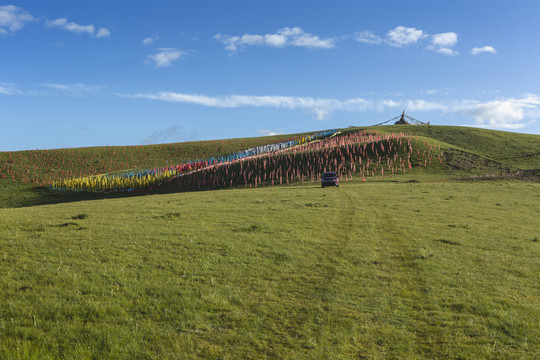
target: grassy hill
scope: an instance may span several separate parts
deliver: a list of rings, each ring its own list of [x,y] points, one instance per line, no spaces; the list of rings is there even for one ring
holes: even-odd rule
[[[282,186],[128,196],[122,194],[54,193],[4,178],[0,180],[0,338],[0,359],[239,359],[311,359],[531,359],[540,357],[540,290],[537,283],[540,266],[540,183],[534,177],[518,180],[516,170],[538,171],[539,136],[450,127],[412,127],[407,130],[444,148],[446,163],[414,168],[409,172],[391,177],[342,179],[341,187],[321,189],[318,181],[297,182]],[[461,181],[455,179],[485,174],[510,175],[495,181]],[[159,166],[167,156],[146,157],[145,166]],[[93,149],[104,157],[112,148]],[[210,143],[195,144],[209,153]],[[380,132],[407,128],[379,127]],[[9,159],[9,153],[1,153],[1,160]]]
[[[292,138],[301,134],[265,137],[140,146],[84,148],[11,152],[0,152],[0,207],[14,207],[101,198],[104,194],[64,194],[47,191],[35,185],[44,184],[46,180],[70,177],[85,174],[98,174],[130,169],[147,169],[178,164],[186,161],[216,157],[253,147]],[[540,176],[540,136],[472,128],[445,126],[412,126],[394,125],[374,127],[340,129],[342,133],[362,130],[388,133],[395,132],[403,132],[416,135],[438,145],[445,150],[445,166],[431,169],[443,177],[460,177],[509,174],[534,180]],[[116,197],[125,195],[117,194],[106,197]]]
[[[179,143],[141,146],[119,146],[20,151],[16,152],[0,152],[0,207],[17,207],[86,199],[99,198],[103,195],[87,194],[64,194],[47,191],[38,186],[46,180],[93,174],[107,173],[131,169],[140,170],[180,164],[186,161],[216,157],[257,146],[288,139],[295,135],[279,135],[277,136]]]
[[[540,136],[538,135],[516,133],[467,127],[445,126],[392,125],[375,127],[378,131],[391,132],[403,131],[409,133],[439,141],[444,148],[455,150],[465,154],[471,158],[475,158],[480,163],[484,160],[491,162],[494,168],[504,166],[511,170],[540,170]],[[353,128],[350,130],[363,129],[367,128]]]

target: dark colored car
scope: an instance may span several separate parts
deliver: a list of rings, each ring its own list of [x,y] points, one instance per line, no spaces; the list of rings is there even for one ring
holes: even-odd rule
[[[321,181],[322,187],[329,186],[334,186],[339,187],[339,179],[338,175],[334,172],[324,172],[322,176]]]

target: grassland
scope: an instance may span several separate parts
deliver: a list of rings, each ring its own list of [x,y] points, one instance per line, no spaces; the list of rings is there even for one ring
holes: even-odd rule
[[[115,199],[0,210],[1,254],[0,358],[74,358],[225,358],[535,358],[540,345],[540,295],[538,287],[540,184],[509,181],[482,183],[438,182],[409,183],[405,177],[397,182],[345,183],[338,189],[320,189],[316,184],[274,188],[159,195],[126,199]]]
[[[521,169],[535,174],[540,164],[536,160],[540,145],[539,137],[471,129],[431,129],[432,134],[417,134],[437,140],[442,148],[461,152],[442,166],[415,170],[408,174],[362,183],[357,177],[336,188],[321,189],[317,182],[274,187],[131,196],[94,194],[53,194],[2,180],[0,224],[0,359],[336,359],[532,359],[540,357],[540,226],[540,182],[512,178],[486,181],[455,180],[473,175],[512,174]],[[491,139],[493,147],[481,145],[484,138]],[[506,141],[516,145],[504,152]]]

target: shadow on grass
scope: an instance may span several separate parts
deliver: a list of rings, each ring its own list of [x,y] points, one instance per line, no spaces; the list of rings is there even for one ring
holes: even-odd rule
[[[34,206],[84,201],[89,200],[93,200],[121,198],[146,195],[149,193],[101,193],[79,192],[60,192],[51,190],[44,188],[26,187],[28,188],[22,188],[10,189],[9,193],[3,194],[0,200],[0,208],[20,208]]]
[[[135,197],[160,194],[168,194],[207,191],[247,188],[243,186],[234,187],[198,188],[185,189],[171,188],[167,186],[159,187],[149,191],[108,193],[88,192],[80,191],[82,192],[62,192],[41,187],[19,186],[7,187],[0,195],[0,208],[21,208],[35,206],[84,201]],[[288,185],[278,185],[281,189],[296,188],[300,183],[295,183]],[[320,187],[319,181],[311,184],[315,187]],[[312,183],[305,182],[304,185]],[[265,186],[270,187],[270,183]]]
[[[197,189],[176,189],[165,186],[153,189],[149,191],[105,193],[79,191],[81,192],[57,191],[39,187],[34,187],[14,186],[3,191],[0,195],[0,208],[20,208],[36,206],[85,201],[108,199],[127,198],[151,195],[181,193],[218,190],[233,189],[229,187],[203,188]],[[287,186],[282,187],[287,189]]]

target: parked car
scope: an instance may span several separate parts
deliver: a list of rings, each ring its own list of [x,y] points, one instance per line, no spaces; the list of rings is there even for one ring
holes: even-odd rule
[[[334,186],[339,187],[339,179],[338,175],[334,172],[324,172],[321,179],[321,184],[323,188],[326,186]]]

